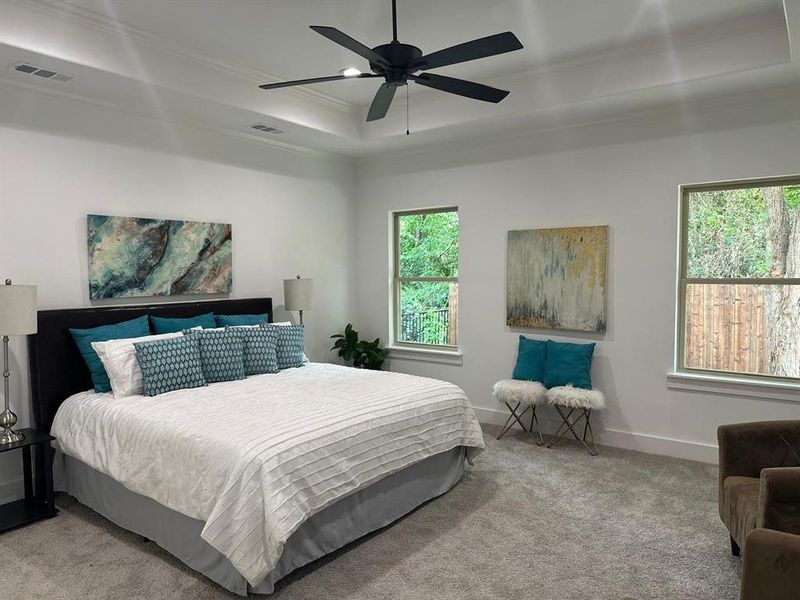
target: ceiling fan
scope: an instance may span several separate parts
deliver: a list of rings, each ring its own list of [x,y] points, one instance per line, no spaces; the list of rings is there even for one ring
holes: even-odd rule
[[[510,92],[478,83],[426,72],[428,70],[518,50],[524,47],[513,33],[507,32],[473,40],[425,55],[416,46],[399,42],[397,38],[396,0],[392,0],[392,16],[393,40],[389,43],[370,48],[335,28],[324,26],[309,26],[312,30],[368,60],[372,73],[363,73],[352,75],[338,75],[260,85],[260,89],[272,89],[346,79],[374,78],[381,77],[385,80],[376,93],[368,112],[367,121],[379,120],[386,115],[398,87],[406,85],[409,80],[430,88],[487,102],[498,103]]]

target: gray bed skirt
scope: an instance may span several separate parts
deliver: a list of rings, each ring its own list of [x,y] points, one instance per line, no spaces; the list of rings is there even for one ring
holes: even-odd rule
[[[459,448],[435,455],[391,475],[338,501],[304,522],[288,539],[278,565],[259,586],[251,587],[227,559],[199,536],[205,523],[172,510],[151,499],[131,491],[112,478],[67,455],[57,452],[54,464],[56,490],[65,492],[119,526],[150,539],[189,566],[234,593],[245,596],[249,593],[272,594],[276,582],[293,571],[369,533],[392,523],[427,501],[448,491],[461,479],[464,467],[465,449]]]

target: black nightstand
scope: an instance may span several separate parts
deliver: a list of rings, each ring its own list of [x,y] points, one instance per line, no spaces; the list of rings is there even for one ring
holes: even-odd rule
[[[54,500],[52,472],[52,456],[50,444],[55,438],[32,429],[19,429],[20,433],[24,434],[25,439],[20,442],[0,446],[0,453],[21,449],[23,458],[24,483],[25,499],[11,502],[0,506],[0,532],[39,520],[56,516],[58,512]],[[32,469],[31,452],[33,446],[36,451],[36,488],[34,491],[34,482]]]

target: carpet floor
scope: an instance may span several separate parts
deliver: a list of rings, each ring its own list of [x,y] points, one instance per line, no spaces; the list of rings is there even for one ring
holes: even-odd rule
[[[729,554],[727,532],[717,517],[717,471],[715,466],[605,447],[597,458],[575,445],[564,443],[548,451],[517,434],[495,442],[488,433],[486,451],[455,488],[400,521],[298,571],[279,583],[272,600],[464,600],[468,599],[611,600],[736,600],[741,562]],[[155,544],[119,528],[65,496],[59,496],[60,516],[0,535],[0,554],[4,567],[0,598],[97,599],[208,599],[237,598],[209,580],[189,570]]]

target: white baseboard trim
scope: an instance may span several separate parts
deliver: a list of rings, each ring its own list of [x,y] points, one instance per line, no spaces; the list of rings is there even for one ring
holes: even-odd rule
[[[595,427],[593,422],[593,426],[598,444],[648,453],[704,462],[714,464],[718,463],[718,449],[716,445],[676,439],[662,436]],[[481,423],[490,425],[501,426],[505,423],[509,415],[507,411],[477,407],[473,407]],[[545,434],[553,434],[560,422],[552,419],[539,418],[540,424]]]
[[[9,481],[0,482],[0,504],[3,504],[24,498],[23,479],[18,479]]]

